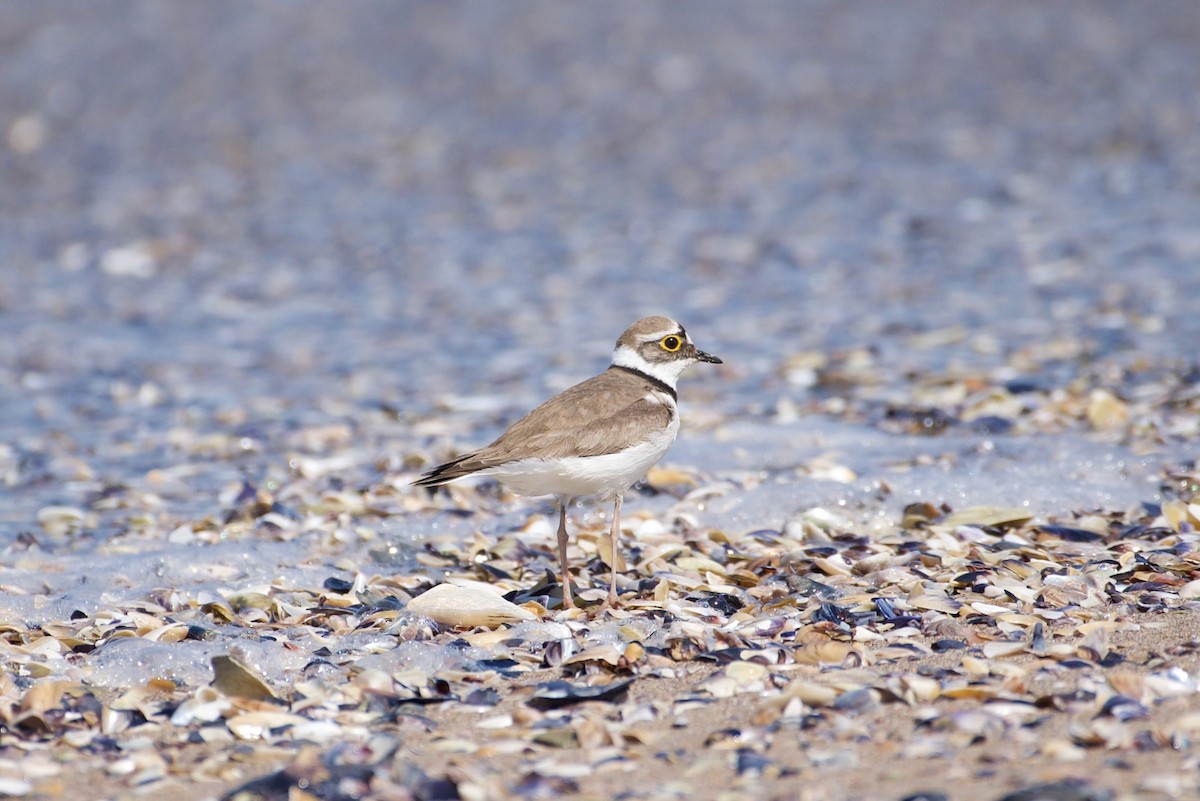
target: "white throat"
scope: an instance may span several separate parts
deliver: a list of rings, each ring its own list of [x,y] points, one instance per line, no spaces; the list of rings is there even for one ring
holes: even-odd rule
[[[625,346],[618,346],[614,351],[612,362],[614,366],[629,368],[650,376],[662,382],[675,391],[677,384],[677,380],[685,368],[690,364],[690,360],[676,360],[667,362],[653,363],[648,362],[632,349]]]

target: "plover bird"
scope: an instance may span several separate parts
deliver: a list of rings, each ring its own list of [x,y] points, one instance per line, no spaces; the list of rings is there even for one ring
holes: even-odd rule
[[[565,608],[574,608],[568,573],[566,516],[569,504],[577,497],[595,495],[614,501],[611,529],[612,554],[608,604],[617,605],[616,566],[623,493],[663,457],[677,437],[679,426],[676,383],[683,370],[695,362],[721,363],[721,359],[696,348],[682,325],[664,316],[651,316],[634,322],[617,340],[611,366],[603,372],[554,396],[520,419],[491,444],[436,467],[415,481],[415,485],[433,487],[472,476],[492,476],[520,495],[555,495],[559,513],[557,540]]]

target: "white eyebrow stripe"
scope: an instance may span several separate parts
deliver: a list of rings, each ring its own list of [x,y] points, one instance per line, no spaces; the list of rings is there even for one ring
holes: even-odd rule
[[[656,342],[665,337],[671,335],[682,336],[685,340],[690,341],[687,337],[686,332],[681,328],[668,329],[657,332],[644,335],[642,342]]]

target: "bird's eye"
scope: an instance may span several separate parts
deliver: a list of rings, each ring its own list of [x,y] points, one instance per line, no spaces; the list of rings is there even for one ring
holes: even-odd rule
[[[680,337],[674,335],[670,335],[663,338],[660,343],[661,347],[665,350],[672,353],[678,351],[682,344]]]

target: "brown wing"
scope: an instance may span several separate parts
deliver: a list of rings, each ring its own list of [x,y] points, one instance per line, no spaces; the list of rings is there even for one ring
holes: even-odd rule
[[[669,424],[673,413],[669,407],[645,398],[653,387],[649,382],[629,380],[629,374],[610,369],[553,397],[516,422],[490,445],[435,468],[414,483],[424,486],[434,486],[520,458],[554,458],[572,455],[591,456],[617,452],[645,439],[645,429],[663,427]]]
[[[606,418],[595,418],[573,428],[540,431],[518,441],[504,438],[480,452],[479,457],[491,456],[498,463],[520,458],[555,458],[569,456],[595,456],[619,452],[647,439],[647,431],[668,426],[672,413],[669,407],[643,397]]]
[[[629,407],[644,399],[653,387],[650,383],[628,373],[611,368],[566,390],[543,403],[514,424],[484,450],[507,447],[512,443],[529,439],[550,432],[574,431],[625,413]]]

